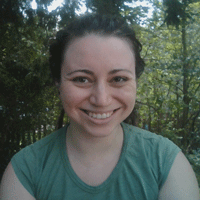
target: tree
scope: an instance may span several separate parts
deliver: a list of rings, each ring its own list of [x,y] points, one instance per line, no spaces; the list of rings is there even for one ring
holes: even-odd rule
[[[180,28],[181,32],[182,56],[182,64],[183,84],[183,99],[184,105],[181,124],[181,128],[184,129],[185,127],[188,123],[188,118],[190,103],[192,99],[189,93],[189,90],[191,82],[193,78],[191,75],[193,70],[191,64],[190,60],[188,60],[189,55],[187,43],[187,34],[186,29],[193,16],[193,11],[192,13],[190,7],[194,2],[198,2],[199,1],[189,0],[181,0],[183,1],[175,0],[164,0],[163,3],[166,8],[165,13],[165,21],[169,27],[170,25],[178,27],[176,29]],[[183,142],[188,144],[187,138],[189,133],[188,132],[186,128],[185,130],[187,131],[183,131],[182,134],[184,134],[184,138]]]
[[[141,18],[146,17],[146,15],[148,12],[148,8],[143,6],[135,6],[131,7],[127,4],[133,4],[134,6],[134,2],[137,2],[137,0],[131,1],[133,0],[114,0],[110,1],[104,0],[86,0],[87,13],[90,10],[95,13],[97,13],[101,15],[105,14],[106,15],[112,15],[125,18],[128,22],[134,24],[138,24],[141,22]]]
[[[164,21],[164,8],[160,1],[154,1],[154,6],[155,8],[152,19],[148,19],[148,26],[139,29],[138,34],[144,45],[143,48],[143,54],[147,64],[145,73],[139,82],[138,99],[139,109],[139,118],[140,116],[139,126],[145,127],[146,124],[151,131],[168,136],[169,137],[182,148],[184,152],[189,153],[198,148],[200,131],[199,126],[199,101],[200,97],[199,90],[199,57],[198,59],[199,51],[199,24],[199,3],[192,3],[187,8],[187,12],[193,14],[193,18],[188,18],[186,29],[187,36],[187,40],[185,40],[187,48],[187,55],[185,59],[183,59],[184,55],[182,29],[173,26],[165,26]],[[187,79],[185,77],[183,60],[187,64]],[[186,96],[190,99],[189,104],[186,104]],[[187,80],[187,91],[185,88],[186,80]],[[185,113],[187,113],[187,117],[185,120]]]
[[[51,85],[51,82],[49,78],[50,73],[48,67],[48,54],[49,38],[53,36],[53,33],[56,26],[57,19],[55,13],[50,13],[42,7],[44,2],[40,1],[40,6],[37,10],[33,10],[30,6],[30,2],[23,0],[12,0],[6,1],[2,0],[0,5],[1,13],[1,17],[0,21],[1,27],[0,32],[1,36],[0,47],[0,85],[1,89],[0,100],[0,116],[2,124],[0,132],[0,148],[1,174],[13,154],[20,150],[23,147],[31,143],[30,138],[30,133],[35,133],[36,128],[36,124],[40,124],[36,120],[42,111],[44,111],[45,99],[41,98],[47,86]]]

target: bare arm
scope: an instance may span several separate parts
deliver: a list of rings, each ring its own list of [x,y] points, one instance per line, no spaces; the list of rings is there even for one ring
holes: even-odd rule
[[[158,200],[200,200],[199,193],[198,183],[193,170],[188,161],[182,152],[179,152],[174,162],[170,171],[167,179],[160,191]]]
[[[24,187],[20,182],[16,176],[12,166],[10,162],[6,169],[3,176],[0,187],[0,200],[36,200]]]

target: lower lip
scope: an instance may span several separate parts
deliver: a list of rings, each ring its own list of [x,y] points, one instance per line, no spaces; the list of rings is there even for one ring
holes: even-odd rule
[[[83,111],[83,112],[89,119],[89,120],[95,124],[101,125],[104,124],[108,123],[113,117],[115,114],[119,109],[118,109],[114,111],[113,112],[110,117],[105,118],[103,119],[93,118],[91,117]]]

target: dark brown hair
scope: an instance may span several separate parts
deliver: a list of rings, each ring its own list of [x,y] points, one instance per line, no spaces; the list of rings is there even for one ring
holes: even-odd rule
[[[65,29],[58,32],[56,36],[56,40],[50,47],[50,68],[53,78],[55,82],[60,83],[61,69],[63,58],[64,53],[67,47],[72,40],[79,37],[82,37],[88,34],[95,34],[107,36],[114,36],[126,39],[132,43],[131,45],[135,56],[136,64],[136,78],[139,78],[142,73],[144,69],[145,64],[143,59],[141,58],[140,53],[142,49],[142,45],[136,38],[134,30],[122,19],[120,18],[108,16],[104,16],[93,14],[89,14],[77,18],[68,25]]]

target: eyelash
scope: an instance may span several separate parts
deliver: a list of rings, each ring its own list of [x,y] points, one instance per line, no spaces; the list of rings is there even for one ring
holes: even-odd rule
[[[110,82],[110,83],[117,84],[122,84],[128,81],[130,79],[127,77],[115,76],[117,77],[113,77]],[[92,82],[91,80],[86,77],[85,77],[79,76],[81,77],[76,77],[72,79],[72,81],[78,84],[87,84]]]
[[[118,77],[114,77],[111,82],[120,83],[128,81],[128,78],[126,77],[116,76]],[[120,82],[119,80],[120,78]],[[118,79],[118,80],[117,81],[117,79]]]
[[[89,82],[88,78],[84,77],[76,77],[72,79],[73,82],[82,83],[88,83],[83,81],[83,80],[87,80]]]

